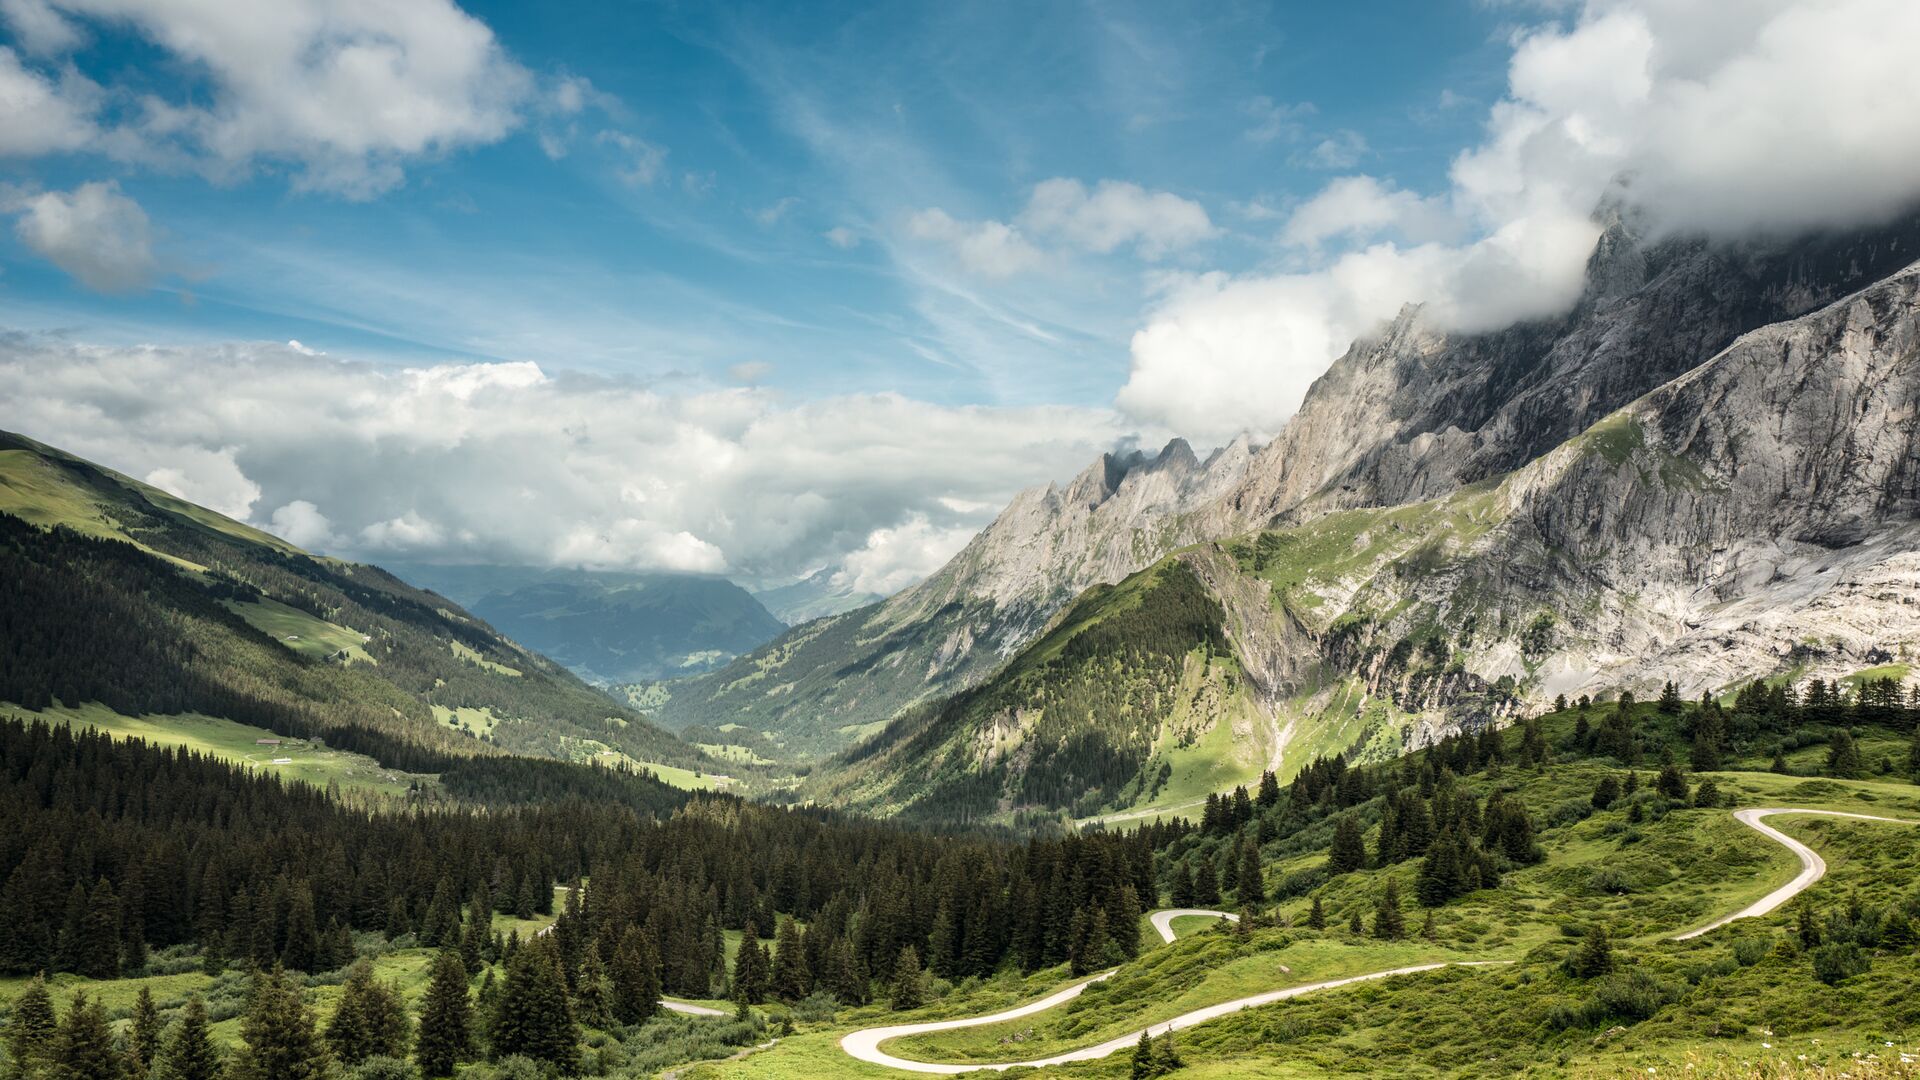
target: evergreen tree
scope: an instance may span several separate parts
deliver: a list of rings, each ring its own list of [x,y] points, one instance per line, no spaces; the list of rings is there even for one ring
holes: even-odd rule
[[[1613,775],[1608,774],[1599,781],[1591,798],[1591,805],[1598,810],[1610,809],[1621,797],[1621,785]]]
[[[1668,680],[1664,685],[1658,701],[1658,710],[1662,713],[1668,715],[1678,715],[1683,709],[1683,700],[1678,691],[1677,686],[1672,680]]]
[[[520,1055],[555,1066],[565,1076],[580,1072],[579,1032],[555,949],[546,937],[537,938],[519,949],[509,964],[491,1020],[489,1042],[495,1057]]]
[[[352,1066],[370,1057],[402,1058],[406,1056],[410,1035],[408,1018],[397,986],[376,982],[371,962],[363,958],[351,964],[335,1011],[326,1028],[326,1040],[334,1055],[343,1065]]]
[[[1203,858],[1195,877],[1194,900],[1198,905],[1218,905],[1221,901],[1221,894],[1211,859]]]
[[[98,880],[87,898],[85,911],[81,921],[82,931],[75,955],[76,963],[72,970],[93,979],[107,980],[119,978],[121,953],[120,906],[110,882],[104,877]]]
[[[302,999],[301,991],[278,965],[272,970],[255,974],[247,1012],[240,1027],[243,1044],[236,1053],[230,1067],[231,1080],[319,1080],[327,1075],[329,1064],[326,1047],[317,1032],[314,1017]]]
[[[661,992],[658,956],[649,934],[636,927],[629,927],[622,936],[610,969],[611,1006],[614,1019],[621,1024],[637,1024],[653,1016],[658,1011]]]
[[[311,973],[319,969],[320,947],[312,890],[306,881],[295,883],[288,895],[285,947],[280,955],[281,962],[287,970]]]
[[[1324,930],[1327,925],[1327,920],[1320,894],[1316,893],[1312,897],[1306,925],[1315,930]]]
[[[468,989],[468,976],[463,962],[457,954],[443,950],[436,959],[431,980],[421,1010],[415,1056],[422,1074],[430,1080],[452,1076],[457,1063],[471,1059],[474,1050],[473,1012]]]
[[[218,1080],[222,1073],[220,1054],[211,1037],[209,1023],[204,1001],[197,993],[189,998],[179,1017],[168,1026],[163,1035],[148,1074],[148,1080]]]
[[[771,982],[771,962],[765,949],[758,943],[751,925],[736,950],[732,980],[736,987],[736,995],[750,1004],[760,1004],[765,1001]]]
[[[1159,1075],[1156,1068],[1156,1061],[1148,1030],[1143,1029],[1132,1055],[1130,1073],[1131,1080],[1149,1080]]]
[[[1655,790],[1667,799],[1684,803],[1687,799],[1688,785],[1679,768],[1673,764],[1667,764],[1658,773],[1655,782]]]
[[[1405,937],[1405,926],[1397,880],[1388,877],[1385,888],[1376,906],[1372,935],[1383,940],[1399,940]]]
[[[1174,875],[1171,898],[1172,905],[1177,908],[1192,907],[1195,903],[1195,885],[1190,865],[1183,861],[1178,866]]]
[[[1355,935],[1363,934],[1365,930],[1363,918],[1360,908],[1356,906],[1351,911],[1348,926],[1349,932]]]
[[[770,989],[773,996],[782,1001],[796,1002],[812,992],[812,977],[800,932],[794,920],[789,917],[783,919],[777,932],[770,981]]]
[[[1240,863],[1238,897],[1242,906],[1262,904],[1267,896],[1264,884],[1259,848],[1253,837],[1248,835],[1243,841],[1239,855]]]
[[[1596,923],[1588,931],[1579,947],[1567,958],[1566,967],[1569,974],[1581,979],[1591,979],[1611,972],[1615,966],[1610,939],[1605,927]]]
[[[158,1049],[162,1026],[150,989],[143,985],[137,995],[132,1019],[127,1033],[128,1074],[136,1080],[145,1080]]]
[[[44,1062],[58,1030],[54,1007],[44,976],[36,976],[14,1001],[5,1032],[11,1076],[25,1076]]]
[[[922,1002],[920,961],[912,946],[905,946],[901,951],[895,964],[890,984],[889,1007],[895,1011],[904,1011],[918,1008]]]
[[[1916,725],[1909,751],[1909,773],[1915,783],[1920,784],[1920,725]]]
[[[1278,804],[1280,797],[1280,789],[1275,772],[1268,770],[1263,772],[1258,789],[1257,804],[1263,808],[1270,808]]]
[[[82,993],[77,993],[65,1017],[61,1021],[49,1052],[50,1075],[59,1080],[120,1080],[124,1077],[123,1060],[114,1048],[112,1030],[102,1006]]]
[[[1827,757],[1827,776],[1846,779],[1857,779],[1864,775],[1864,763],[1852,734],[1844,728],[1836,728],[1832,736]]]
[[[1330,874],[1342,874],[1360,869],[1367,863],[1363,836],[1357,824],[1349,814],[1342,817],[1336,826],[1328,858],[1327,867]]]

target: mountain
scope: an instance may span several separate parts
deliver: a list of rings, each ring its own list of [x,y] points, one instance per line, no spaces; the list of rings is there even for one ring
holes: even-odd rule
[[[1920,642],[1920,452],[1913,422],[1920,400],[1920,263],[1811,314],[1752,331],[1704,363],[1610,413],[1524,466],[1420,502],[1356,508],[1347,485],[1328,484],[1282,514],[1278,527],[1186,547],[1118,585],[1084,595],[1052,629],[979,687],[903,716],[816,781],[822,798],[922,816],[978,817],[1030,808],[1067,808],[1081,815],[1144,805],[1172,808],[1233,771],[1255,777],[1263,754],[1286,750],[1282,776],[1320,753],[1374,761],[1518,714],[1524,702],[1625,687],[1651,693],[1671,679],[1685,694],[1722,693],[1751,673],[1845,677],[1873,671],[1903,675]]]
[[[753,595],[778,619],[790,626],[864,607],[885,599],[882,595],[858,590],[849,576],[835,567],[827,567],[788,585],[757,591]]]
[[[401,576],[456,600],[513,639],[557,661],[585,679],[607,684],[675,677],[709,670],[778,636],[786,627],[746,590],[722,578],[700,575],[612,572],[514,567],[405,564],[394,568]]]
[[[565,759],[620,755],[647,762],[698,767],[707,763],[698,751],[615,703],[548,659],[516,644],[452,601],[415,588],[379,568],[310,555],[291,544],[140,482],[21,436],[0,432],[0,640],[7,642],[8,661],[0,666],[0,701],[35,711],[56,707],[102,717],[147,718],[163,727],[190,713],[359,750],[389,766],[436,773],[452,758],[507,749]]]
[[[906,708],[974,685],[1004,664],[1089,586],[1113,583],[1182,547],[1348,509],[1389,507],[1429,500],[1500,478],[1575,436],[1598,420],[1711,358],[1745,332],[1805,314],[1899,270],[1920,253],[1920,217],[1846,233],[1725,243],[1685,236],[1647,239],[1628,210],[1608,205],[1582,299],[1566,315],[1479,334],[1441,333],[1417,305],[1353,346],[1312,386],[1296,416],[1263,448],[1240,441],[1200,462],[1184,442],[1173,442],[1158,456],[1106,454],[1067,486],[1024,491],[962,552],[926,582],[881,604],[801,627],[712,674],[676,686],[655,714],[671,728],[740,722],[812,751],[830,750],[877,731]]]
[[[1200,459],[1184,440],[1174,440],[1155,456],[1136,451],[1108,453],[1069,483],[1025,490],[935,576],[880,603],[802,625],[716,672],[664,688],[669,697],[653,714],[673,729],[735,724],[770,733],[799,757],[837,749],[878,730],[904,707],[973,685],[1040,633],[1062,607],[1091,585],[1117,580],[1167,550],[1203,538],[1205,522],[1197,512],[1216,503],[1242,481],[1254,448],[1244,439]]]

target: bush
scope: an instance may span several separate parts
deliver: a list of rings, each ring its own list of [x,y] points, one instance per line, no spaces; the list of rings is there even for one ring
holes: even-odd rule
[[[1570,826],[1583,820],[1593,813],[1594,807],[1590,801],[1579,799],[1567,799],[1555,804],[1547,810],[1543,816],[1543,827],[1549,829]]]
[[[1773,950],[1769,939],[1762,937],[1745,937],[1734,941],[1732,948],[1733,959],[1742,967],[1750,967],[1760,962]]]
[[[802,1022],[819,1022],[833,1019],[837,1006],[836,999],[827,991],[817,991],[808,997],[794,1004],[792,1008],[792,1017]]]
[[[419,1080],[419,1072],[409,1063],[399,1059],[383,1056],[374,1056],[364,1060],[347,1071],[348,1080]]]
[[[1593,995],[1588,1004],[1590,1024],[1609,1017],[1633,1022],[1648,1019],[1666,1005],[1681,998],[1682,993],[1678,988],[1640,969],[1629,970],[1601,977],[1593,982]]]
[[[1850,942],[1825,945],[1814,950],[1812,957],[1814,974],[1825,984],[1834,985],[1854,976],[1866,973],[1870,967],[1869,959],[1859,946]]]

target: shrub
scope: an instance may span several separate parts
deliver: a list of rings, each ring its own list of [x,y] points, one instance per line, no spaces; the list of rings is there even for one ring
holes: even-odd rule
[[[1650,1018],[1664,1006],[1678,999],[1683,994],[1678,988],[1640,969],[1635,968],[1601,977],[1593,982],[1593,995],[1588,1004],[1590,1024],[1609,1017],[1630,1021],[1638,1021]]]
[[[1732,954],[1736,962],[1743,967],[1750,967],[1760,962],[1773,950],[1768,938],[1754,936],[1737,939],[1732,945]]]
[[[1854,976],[1866,973],[1870,967],[1869,959],[1859,946],[1850,942],[1829,944],[1815,949],[1812,956],[1814,974],[1824,983],[1834,985]]]
[[[348,1080],[419,1080],[419,1073],[410,1063],[396,1058],[383,1056],[373,1056],[365,1059],[347,1071]]]
[[[1591,815],[1595,806],[1587,800],[1577,799],[1568,799],[1557,803],[1548,809],[1543,816],[1544,827],[1549,829],[1563,827],[1575,824]]]

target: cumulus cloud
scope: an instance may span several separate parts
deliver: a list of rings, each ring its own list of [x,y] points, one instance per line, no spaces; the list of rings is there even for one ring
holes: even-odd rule
[[[1217,232],[1201,205],[1168,192],[1150,192],[1135,184],[1103,179],[1091,192],[1078,179],[1054,178],[1036,185],[1020,221],[1033,232],[1090,252],[1105,254],[1125,245],[1134,245],[1141,256],[1152,260],[1211,238]]]
[[[145,287],[152,278],[156,265],[152,249],[152,232],[147,215],[137,203],[119,192],[116,182],[86,182],[70,192],[49,191],[21,198],[11,207],[19,213],[16,230],[23,243],[91,288],[100,291],[124,291]]]
[[[1281,239],[1318,252],[1317,266],[1294,274],[1173,276],[1132,343],[1132,372],[1117,401],[1130,413],[1202,438],[1224,439],[1243,429],[1270,434],[1292,414],[1310,382],[1352,341],[1414,301],[1440,330],[1475,331],[1562,311],[1576,299],[1597,229],[1591,214],[1609,192],[1634,205],[1655,232],[1783,233],[1885,220],[1920,199],[1920,111],[1906,105],[1920,95],[1920,66],[1912,65],[1908,43],[1920,39],[1920,6],[1901,0],[1692,5],[1653,0],[1591,0],[1574,19],[1516,34],[1505,97],[1489,109],[1484,139],[1454,158],[1446,191],[1423,196],[1370,176],[1338,179],[1293,212]]]
[[[968,527],[939,527],[922,514],[913,514],[901,525],[873,530],[863,547],[847,555],[833,578],[833,585],[850,588],[855,592],[889,595],[926,578],[936,571],[964,546],[976,530]]]
[[[79,149],[88,145],[98,134],[91,116],[96,88],[75,73],[58,82],[24,66],[15,50],[0,45],[0,157],[25,157]]]
[[[456,363],[401,371],[264,343],[174,349],[83,346],[48,337],[0,334],[0,414],[10,427],[137,476],[305,545],[376,561],[384,557],[721,572],[752,580],[785,580],[824,565],[846,565],[867,586],[904,582],[935,567],[1023,486],[1072,475],[1135,427],[1108,409],[941,407],[882,393],[787,405],[771,392],[740,388],[671,396],[635,382],[545,371],[528,363]]]
[[[845,226],[837,226],[826,231],[822,236],[833,246],[844,250],[853,248],[860,243],[860,237],[854,230]]]
[[[198,81],[172,101],[137,85],[106,87],[138,105],[106,131],[98,127],[105,95],[80,103],[73,94],[49,96],[50,81],[21,67],[10,50],[0,61],[0,139],[30,146],[14,153],[96,148],[119,157],[188,162],[217,177],[242,176],[263,162],[290,168],[295,185],[364,199],[400,184],[407,159],[500,140],[517,125],[534,81],[506,55],[487,26],[447,0],[394,4],[339,0],[287,0],[275,3],[206,3],[201,0],[6,0],[3,11],[11,28],[36,52],[60,53],[81,41],[77,23],[96,22],[135,32],[192,72]]]
[[[957,220],[942,209],[935,207],[915,213],[908,221],[908,231],[914,238],[950,247],[961,264],[968,270],[986,277],[1006,277],[1038,268],[1045,263],[1047,256],[1016,227],[994,220],[971,222]]]
[[[1142,258],[1153,260],[1200,243],[1218,234],[1203,206],[1171,193],[1147,190],[1129,182],[1102,180],[1092,189],[1073,178],[1051,178],[1035,186],[1023,211],[1010,223],[996,220],[960,221],[938,207],[917,212],[908,221],[908,233],[915,238],[949,247],[964,267],[985,277],[1007,277],[1046,266],[1056,251],[1070,250],[1105,255],[1129,246]]]

